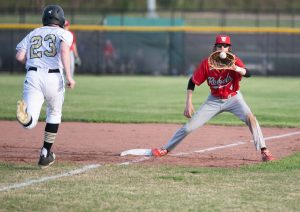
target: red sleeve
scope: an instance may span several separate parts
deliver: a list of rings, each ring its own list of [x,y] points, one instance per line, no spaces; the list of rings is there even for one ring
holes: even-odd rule
[[[239,66],[240,67],[245,68],[245,66],[242,60],[238,57],[236,57],[235,65]]]
[[[73,36],[73,43],[76,43],[76,38],[75,33],[71,31],[71,32]]]
[[[206,59],[202,61],[195,70],[193,75],[192,78],[193,83],[194,83],[198,86],[200,85],[206,80],[207,76],[208,64],[207,59]]]
[[[235,65],[239,66],[240,67],[245,68],[245,66],[243,62],[240,58],[236,57],[236,60]],[[236,77],[240,82],[243,76],[241,74],[237,73],[235,74],[237,75]]]

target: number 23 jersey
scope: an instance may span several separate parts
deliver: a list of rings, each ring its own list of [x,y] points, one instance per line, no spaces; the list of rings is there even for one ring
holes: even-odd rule
[[[43,68],[48,69],[62,69],[63,65],[61,59],[61,52],[60,45],[63,40],[70,48],[73,40],[73,35],[68,31],[59,27],[51,26],[43,26],[32,31],[17,45],[16,50],[18,51],[23,49],[26,53],[26,68],[33,67]]]

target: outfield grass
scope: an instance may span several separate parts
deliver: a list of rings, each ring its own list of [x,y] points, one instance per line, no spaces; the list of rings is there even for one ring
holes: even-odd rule
[[[76,76],[77,85],[74,90],[67,90],[63,112],[63,121],[106,122],[130,123],[128,122],[141,123],[145,122],[152,123],[186,123],[186,118],[182,115],[184,110],[186,89],[188,77],[164,77],[132,76]],[[258,119],[262,126],[295,127],[300,126],[300,118],[299,77],[251,77],[253,78],[244,79],[241,84],[241,90],[244,95],[246,101]],[[9,120],[15,120],[16,101],[22,97],[22,91],[24,75],[2,75],[0,77],[0,119]],[[239,119],[228,113],[224,113],[210,121],[209,124],[232,125],[244,125]],[[209,92],[208,86],[205,84],[196,88],[193,99],[195,110],[204,102]],[[41,115],[41,119],[45,120],[45,106]]]
[[[297,211],[300,207],[300,153],[278,161],[256,165],[246,166],[239,169],[233,168],[201,168],[165,166],[133,165],[128,166],[106,165],[77,176],[66,177],[33,185],[19,189],[14,189],[0,193],[1,211],[133,211]],[[35,164],[13,164],[1,163],[0,168],[0,187],[7,185],[59,174],[77,167],[69,164],[57,164],[50,169],[42,170],[37,169]]]

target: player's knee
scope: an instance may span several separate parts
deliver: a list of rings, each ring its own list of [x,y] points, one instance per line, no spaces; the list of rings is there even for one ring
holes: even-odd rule
[[[187,124],[183,127],[183,129],[185,134],[188,134],[194,130],[195,129],[191,126]]]
[[[256,118],[252,113],[251,113],[247,115],[247,119],[252,121],[257,119]]]
[[[256,117],[251,113],[249,114],[247,114],[247,120],[246,121],[248,125],[252,123],[256,122]]]

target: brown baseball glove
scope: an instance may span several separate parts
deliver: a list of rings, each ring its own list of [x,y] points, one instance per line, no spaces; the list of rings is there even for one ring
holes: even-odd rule
[[[235,63],[235,55],[229,52],[215,51],[209,56],[208,61],[210,67],[214,69],[228,69],[232,68],[232,67]]]

